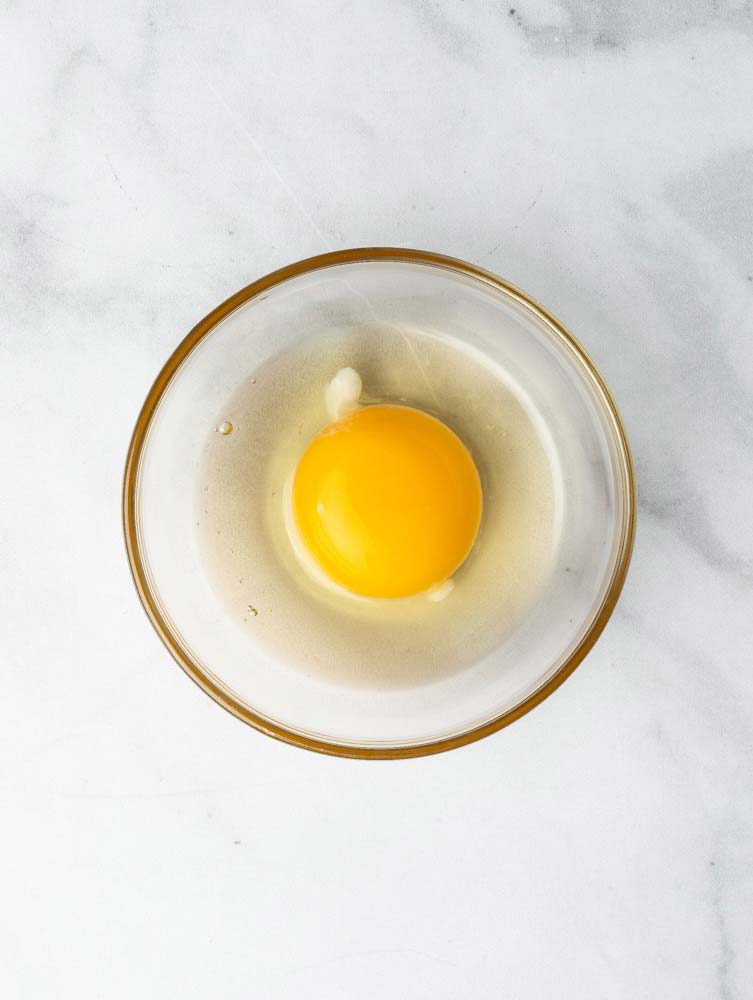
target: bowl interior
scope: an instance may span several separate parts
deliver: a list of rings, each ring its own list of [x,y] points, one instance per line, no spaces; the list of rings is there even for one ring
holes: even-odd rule
[[[572,670],[604,625],[624,579],[632,537],[632,474],[624,435],[612,403],[593,366],[565,330],[520,292],[466,264],[411,251],[351,251],[303,263],[249,287],[213,313],[184,341],[155,384],[136,428],[126,475],[126,534],[137,586],[151,618],[180,664],[223,705],[264,730],[309,747],[359,755],[389,756],[445,748],[504,724],[541,698]],[[483,534],[452,604],[422,630],[396,618],[386,627],[377,614],[358,618],[310,594],[287,560],[284,538],[275,549],[273,529],[246,535],[237,526],[245,504],[275,511],[274,487],[296,445],[283,439],[300,404],[299,438],[305,441],[317,418],[313,398],[329,375],[355,358],[381,396],[429,408],[456,428],[480,458],[491,501],[486,555]],[[520,438],[520,460],[537,449],[545,457],[548,506],[542,513],[505,472],[505,443],[495,407],[495,384],[525,416],[530,439]],[[534,558],[512,565],[492,542],[495,513],[516,499],[525,544],[540,560],[535,593],[524,574]],[[229,601],[207,543],[207,523],[239,589]],[[231,435],[219,435],[216,429],[225,418],[234,424]],[[212,454],[225,464],[212,481]]]

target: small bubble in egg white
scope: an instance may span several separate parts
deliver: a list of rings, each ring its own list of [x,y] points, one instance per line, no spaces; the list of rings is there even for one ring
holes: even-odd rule
[[[220,433],[226,436],[233,433],[233,426],[229,420],[223,420],[219,427],[217,429]]]
[[[255,616],[259,615],[258,614],[258,609],[254,607],[255,606],[249,604],[247,607],[248,612],[252,615]]]

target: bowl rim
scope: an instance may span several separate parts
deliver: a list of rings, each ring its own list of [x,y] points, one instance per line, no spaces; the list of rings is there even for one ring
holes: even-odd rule
[[[313,752],[355,759],[397,759],[423,756],[444,752],[479,740],[516,721],[551,695],[575,670],[599,638],[614,610],[626,577],[633,549],[636,519],[636,493],[634,467],[624,425],[608,387],[587,352],[564,325],[525,292],[491,272],[460,259],[428,251],[388,247],[365,247],[339,250],[303,259],[265,275],[236,292],[201,319],[177,346],[159,372],[141,408],[132,433],[125,464],[122,495],[122,525],[131,574],[141,604],[164,645],[184,672],[221,707],[265,735]],[[262,293],[286,281],[314,271],[344,264],[385,261],[430,265],[472,277],[507,295],[538,317],[555,337],[564,341],[579,360],[597,390],[613,429],[618,453],[624,503],[618,551],[606,593],[588,629],[555,674],[513,708],[483,724],[453,736],[419,743],[384,747],[336,743],[305,735],[259,715],[218,686],[187,653],[169,619],[163,614],[149,583],[139,539],[137,509],[139,471],[149,427],[165,391],[192,350],[231,312]]]

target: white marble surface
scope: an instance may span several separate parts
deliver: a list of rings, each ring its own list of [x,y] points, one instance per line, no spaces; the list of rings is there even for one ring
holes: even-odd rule
[[[413,2],[55,3],[5,3],[1,24],[2,400],[2,696],[0,700],[0,994],[5,998],[439,998],[739,1000],[753,995],[753,160],[753,11],[747,2]],[[374,765],[316,757],[263,738],[222,712],[183,676],[154,636],[133,593],[119,530],[120,475],[132,423],[158,366],[189,326],[235,289],[275,267],[328,248],[372,244],[416,245],[469,259],[507,276],[551,307],[584,341],[611,383],[632,437],[639,478],[640,522],[634,562],[621,605],[596,649],[556,695],[516,725],[479,744],[436,758]]]

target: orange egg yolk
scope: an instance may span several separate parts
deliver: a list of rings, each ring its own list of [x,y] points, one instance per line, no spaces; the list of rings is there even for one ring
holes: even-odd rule
[[[476,538],[482,513],[482,489],[473,458],[455,433],[433,416],[406,406],[382,404],[362,407],[324,428],[310,443],[297,466],[292,487],[293,516],[301,539],[318,565],[330,579],[353,593],[374,598],[399,598],[423,592],[446,581],[464,561]]]

